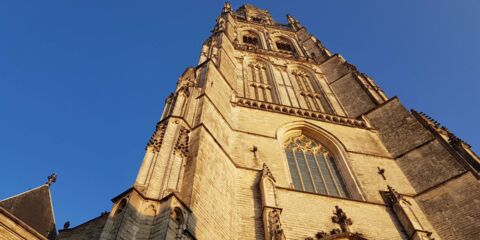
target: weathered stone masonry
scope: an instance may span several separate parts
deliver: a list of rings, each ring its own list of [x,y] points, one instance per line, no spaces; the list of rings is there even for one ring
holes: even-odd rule
[[[362,73],[340,55],[331,53],[292,16],[287,16],[288,24],[281,24],[272,19],[268,11],[246,4],[235,11],[226,3],[209,38],[203,43],[198,65],[187,68],[178,81],[175,91],[167,98],[162,116],[149,142],[137,179],[131,188],[113,199],[113,207],[97,233],[100,239],[267,239],[272,240],[301,239],[408,239],[443,240],[474,239],[480,237],[480,210],[479,159],[469,146],[425,114],[407,110],[397,97],[388,98],[371,77]],[[59,234],[59,239],[70,239],[65,235]],[[85,224],[84,229],[98,229]]]

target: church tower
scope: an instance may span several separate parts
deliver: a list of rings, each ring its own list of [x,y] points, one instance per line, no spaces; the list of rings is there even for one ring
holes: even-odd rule
[[[288,25],[274,21],[268,11],[246,4],[235,11],[226,3],[209,38],[203,43],[197,66],[187,68],[178,80],[175,91],[166,99],[164,111],[146,148],[143,161],[133,186],[113,199],[113,207],[97,237],[101,239],[262,239],[275,240],[298,239],[325,239],[441,240],[476,239],[480,234],[480,209],[479,158],[465,143],[425,114],[407,110],[396,97],[388,98],[370,76],[362,73],[340,55],[331,53],[294,17],[287,15]],[[70,239],[84,239],[81,234]]]

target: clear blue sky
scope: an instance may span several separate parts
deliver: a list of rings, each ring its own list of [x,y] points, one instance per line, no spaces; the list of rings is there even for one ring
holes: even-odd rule
[[[186,67],[197,63],[201,45],[208,36],[223,5],[223,1],[91,1],[80,0],[34,1],[5,0],[0,2],[0,164],[1,199],[42,184],[52,171],[60,174],[52,189],[57,225],[61,228],[67,219],[75,226],[111,208],[110,199],[132,185],[144,153],[144,148],[162,111],[165,97],[173,90],[177,79]],[[291,13],[333,52],[338,52],[362,71],[373,77],[389,96],[398,96],[407,107],[427,112],[478,150],[480,145],[478,121],[480,114],[478,95],[480,91],[480,1],[427,0],[423,1],[259,1],[250,3],[269,10],[278,21],[286,22],[284,14]],[[238,8],[243,2],[232,1],[233,8]]]

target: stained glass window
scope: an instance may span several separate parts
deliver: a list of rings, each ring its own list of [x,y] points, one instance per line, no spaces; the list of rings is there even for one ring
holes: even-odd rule
[[[290,139],[285,146],[285,150],[294,188],[298,190],[343,197],[348,197],[348,193],[346,190],[337,165],[335,160],[327,149],[316,141],[305,136],[301,135]]]

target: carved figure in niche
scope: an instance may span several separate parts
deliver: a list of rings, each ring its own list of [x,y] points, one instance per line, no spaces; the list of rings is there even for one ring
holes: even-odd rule
[[[389,185],[387,185],[388,190],[388,200],[390,204],[393,204],[398,203],[401,201],[402,201],[410,205],[412,204],[400,194],[392,187]]]
[[[217,32],[223,31],[225,30],[226,22],[224,18],[219,18],[218,21],[218,27]]]
[[[180,209],[176,208],[175,209],[171,211],[170,216],[170,218],[176,222],[177,223],[181,224],[183,219],[182,213]]]
[[[273,209],[269,214],[269,228],[271,236],[271,240],[284,240],[286,239],[280,221],[280,214],[278,210],[277,209]]]
[[[265,35],[267,41],[267,45],[269,45],[269,49],[272,49],[273,40],[269,32],[267,31],[266,30]]]

